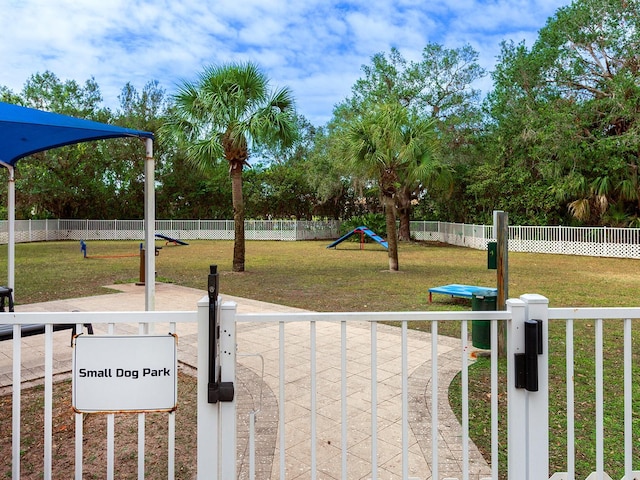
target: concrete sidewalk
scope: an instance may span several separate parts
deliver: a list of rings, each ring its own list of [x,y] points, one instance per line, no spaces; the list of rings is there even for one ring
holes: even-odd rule
[[[279,478],[279,325],[238,323],[237,335],[239,368],[236,385],[238,404],[238,478],[248,478],[248,413],[256,410],[256,477],[260,479]],[[309,324],[292,321],[285,328],[285,409],[286,479],[310,479],[311,462],[310,457],[310,361]],[[317,400],[316,406],[317,456],[318,479],[339,479],[341,475],[341,445],[340,324],[317,322]],[[401,365],[400,328],[377,325],[378,455],[378,479],[402,479]],[[347,330],[348,479],[368,479],[371,475],[370,325],[365,322],[349,323]],[[409,477],[431,479],[431,369],[431,342],[429,334],[410,330],[408,334],[409,447]],[[460,368],[460,341],[440,336],[438,346],[439,384],[439,478],[462,478],[461,445],[461,427],[448,406],[447,386]],[[144,311],[144,288],[129,284],[108,286],[118,293],[18,306],[15,311],[29,312],[48,311]],[[193,311],[206,291],[158,283],[156,287],[156,311]],[[42,337],[36,336],[23,339],[22,356],[24,386],[40,382],[44,375]],[[178,324],[178,359],[187,372],[197,367],[197,327],[193,324]],[[71,366],[70,332],[63,331],[54,333],[54,373],[59,377],[68,376]],[[302,310],[223,294],[223,301],[236,301],[238,313],[284,313]],[[11,342],[0,342],[0,393],[8,393],[12,381]],[[470,479],[477,480],[490,476],[490,469],[475,446],[470,444]],[[118,327],[117,333],[137,333],[137,325]]]

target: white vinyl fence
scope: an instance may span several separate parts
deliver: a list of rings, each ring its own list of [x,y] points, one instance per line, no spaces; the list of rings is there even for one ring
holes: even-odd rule
[[[640,228],[584,227],[541,226],[509,226],[508,251],[519,252],[576,255],[602,257],[640,258]],[[442,222],[420,222],[411,222],[412,236],[417,240],[440,242],[482,250],[486,250],[488,242],[495,240],[492,226],[463,224]]]
[[[26,242],[72,240],[144,240],[144,220],[74,220],[54,219],[52,220],[16,220],[16,242]],[[245,225],[245,235],[247,240],[270,240],[283,241],[333,239],[338,237],[340,223],[336,221],[255,220],[246,220]],[[230,220],[156,220],[155,229],[156,233],[180,240],[232,240],[234,236],[234,222]],[[8,221],[0,221],[0,243],[8,243]]]
[[[628,258],[640,258],[640,229],[603,227],[525,226],[509,226],[509,251],[521,252]],[[16,220],[16,242],[72,240],[144,240],[143,220],[60,220]],[[341,236],[339,221],[247,220],[245,224],[246,240],[269,240],[284,241],[307,240],[333,240]],[[488,242],[495,240],[492,226],[429,221],[415,221],[410,223],[414,240],[440,242],[482,250],[486,250]],[[156,220],[156,233],[180,240],[232,240],[234,236],[233,220]],[[6,221],[0,221],[0,243],[7,243],[8,237]]]

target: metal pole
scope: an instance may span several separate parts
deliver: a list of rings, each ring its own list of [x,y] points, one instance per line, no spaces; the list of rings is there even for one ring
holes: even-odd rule
[[[497,259],[497,288],[498,292],[497,301],[497,310],[506,310],[506,301],[508,298],[508,214],[505,212],[496,212],[496,219]]]
[[[151,311],[155,310],[155,167],[153,155],[153,139],[145,139],[146,148],[145,167],[145,214],[144,219],[145,241],[145,250],[151,254],[145,256],[145,311]]]
[[[8,287],[13,289],[14,299],[15,302],[15,220],[15,171],[12,166],[6,165],[9,174],[8,195]]]
[[[506,302],[509,297],[508,288],[508,213],[501,211],[494,211],[494,235],[496,236],[497,244],[497,299],[496,310],[506,310]],[[506,334],[504,322],[500,322],[498,326],[498,356],[503,359],[507,352],[505,341],[505,334]]]

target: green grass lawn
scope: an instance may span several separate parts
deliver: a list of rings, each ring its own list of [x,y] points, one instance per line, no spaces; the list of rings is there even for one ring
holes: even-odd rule
[[[221,293],[320,311],[398,311],[470,309],[470,301],[434,294],[434,303],[428,304],[428,288],[451,283],[496,286],[496,271],[487,269],[486,252],[451,246],[420,243],[400,244],[400,272],[389,273],[387,254],[381,247],[370,243],[361,251],[358,243],[344,242],[337,250],[325,248],[329,242],[247,242],[246,273],[231,273],[232,241],[191,241],[189,246],[164,246],[155,261],[158,280],[205,290],[210,264],[219,265]],[[139,273],[138,241],[88,241],[88,260],[82,257],[79,242],[61,242],[20,244],[16,246],[16,304],[109,293],[104,285],[137,281]],[[611,306],[640,306],[639,260],[515,253],[509,253],[509,297],[516,297],[525,293],[537,293],[549,297],[550,307]],[[575,333],[577,460],[578,478],[585,478],[595,467],[593,329],[591,322],[576,322]],[[621,323],[607,322],[605,344],[606,469],[613,478],[622,478],[622,390]],[[552,471],[566,471],[564,383],[564,322],[550,324],[551,431],[550,438]],[[470,372],[471,390],[471,436],[482,449],[488,446],[488,361],[475,363]],[[640,459],[640,389],[636,388],[634,399],[634,433],[635,457]],[[440,334],[459,336],[459,329],[447,322],[439,327]],[[0,271],[6,271],[6,245],[0,248]],[[457,393],[454,383],[450,395],[455,409]],[[640,328],[634,330],[635,346],[640,342]],[[635,372],[634,385],[640,384],[640,376]],[[500,443],[506,450],[506,436]],[[633,361],[640,363],[637,353]]]
[[[223,293],[322,311],[393,310],[468,309],[470,303],[435,294],[433,305],[428,305],[428,287],[452,283],[495,286],[496,271],[486,269],[486,252],[457,247],[419,243],[400,244],[400,272],[389,273],[386,253],[381,247],[371,244],[361,251],[358,243],[344,242],[337,250],[325,248],[328,242],[247,242],[246,273],[231,273],[232,241],[190,241],[190,245],[177,247],[156,242],[163,247],[155,262],[159,280],[205,289],[209,264],[217,264],[221,273],[221,289]],[[83,259],[78,242],[57,242],[22,244],[16,245],[16,299],[19,304],[106,293],[102,286],[115,283],[137,281],[139,273],[139,241],[88,241],[88,259]],[[516,297],[524,293],[538,293],[548,297],[552,306],[634,306],[640,304],[639,260],[516,253],[509,254],[509,297]],[[6,245],[0,247],[0,271],[6,271]]]

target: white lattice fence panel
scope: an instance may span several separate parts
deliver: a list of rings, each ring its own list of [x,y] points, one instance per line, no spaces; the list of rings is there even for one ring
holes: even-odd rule
[[[421,241],[426,241],[443,242],[443,238],[444,238],[442,234],[438,232],[426,231],[420,231],[416,232],[412,231],[412,235],[416,240]]]
[[[298,221],[296,227],[296,240],[326,240],[338,238],[340,235],[340,222],[336,221]]]

